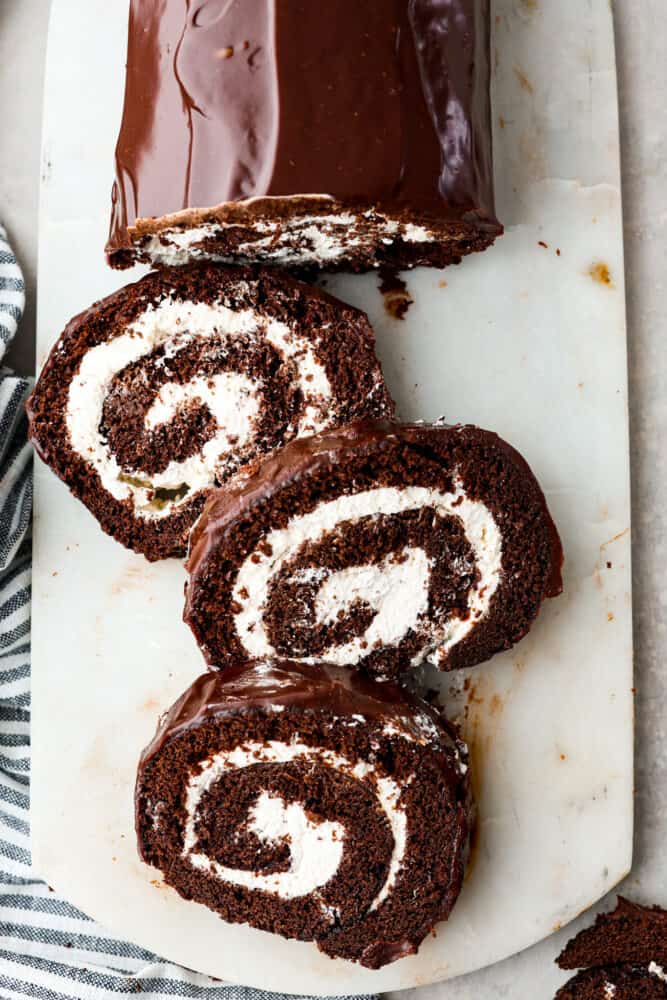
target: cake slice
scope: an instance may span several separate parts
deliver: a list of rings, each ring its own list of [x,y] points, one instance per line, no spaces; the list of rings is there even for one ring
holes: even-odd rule
[[[123,544],[151,560],[185,555],[189,532],[212,488],[223,486],[265,455],[294,439],[366,415],[389,415],[393,409],[374,350],[374,336],[365,314],[279,272],[224,267],[204,262],[151,274],[113,294],[72,320],[54,347],[28,403],[31,437],[40,455],[96,517],[104,530]]]
[[[667,966],[667,911],[658,907],[645,907],[619,896],[615,911],[599,914],[593,926],[584,929],[565,946],[557,961],[562,970],[625,963],[656,963],[661,966]]]
[[[471,426],[403,425],[367,420],[290,444],[235,489],[211,494],[192,536],[185,617],[211,666],[223,668],[230,658],[281,656],[306,664],[318,659],[361,670],[382,678],[392,678],[427,659],[443,670],[472,666],[519,641],[530,628],[544,599],[560,593],[562,548],[541,489],[523,457],[494,434]]]
[[[210,673],[200,677],[167,714],[140,762],[136,790],[136,820],[139,848],[143,860],[161,871],[165,881],[186,898],[208,906],[226,920],[304,941],[315,941],[323,952],[376,968],[415,952],[435,924],[449,915],[461,890],[471,827],[470,783],[465,745],[431,707],[392,684],[377,684],[342,669],[319,664],[304,668],[290,662],[233,662],[223,674]]]
[[[652,962],[649,966],[630,964],[614,965],[583,970],[566,983],[556,994],[555,1000],[667,1000],[667,975],[660,966]]]
[[[214,0],[190,5],[179,0],[131,0],[125,102],[117,149],[108,261],[121,268],[140,260],[152,264],[180,264],[202,256],[223,261],[361,271],[384,264],[392,267],[443,266],[489,246],[502,231],[494,212],[490,102],[490,0]]]

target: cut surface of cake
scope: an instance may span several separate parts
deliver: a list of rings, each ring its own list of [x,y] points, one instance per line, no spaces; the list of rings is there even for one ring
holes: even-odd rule
[[[115,539],[152,560],[185,554],[189,532],[209,492],[292,439],[366,415],[380,416],[394,411],[374,349],[374,336],[365,314],[279,272],[226,267],[204,262],[152,273],[108,297],[72,320],[54,347],[28,403],[31,437],[42,457]]]
[[[228,658],[243,655],[256,658],[278,655],[306,663],[318,659],[365,671],[385,680],[428,660],[444,670],[475,665],[515,643],[529,630],[544,599],[561,593],[562,548],[541,489],[523,457],[496,435],[471,426],[409,425],[367,420],[290,444],[234,490],[212,493],[192,534],[185,616],[209,664],[223,669]]]
[[[555,1000],[667,1000],[667,973],[654,962],[648,966],[632,964],[615,965],[586,969],[580,972],[570,980],[557,992]]]
[[[490,245],[502,231],[494,211],[490,98],[490,0],[245,0],[211,0],[190,5],[179,0],[131,0],[125,102],[117,148],[107,260],[120,268],[139,260],[154,264],[181,264],[199,256],[234,262],[359,271],[377,267],[443,266]]]
[[[598,915],[593,926],[584,929],[565,946],[558,959],[558,965],[563,969],[573,969],[591,966],[625,963],[655,963],[667,967],[667,911],[657,906],[649,907],[638,904],[619,896],[615,910]]]
[[[555,1000],[660,1000],[667,997],[667,911],[657,906],[643,906],[619,896],[615,910],[597,915],[595,924],[582,930],[569,941],[557,959],[557,964],[563,969],[582,969],[558,991]]]
[[[223,673],[209,673],[199,678],[164,717],[155,738],[140,760],[136,790],[136,822],[140,854],[184,897],[205,905],[229,922],[242,922],[286,937],[315,942],[324,953],[376,968],[413,953],[436,923],[447,918],[460,892],[468,850],[472,811],[466,747],[438,713],[394,684],[379,684],[344,669],[319,664],[306,668],[284,661],[236,662]]]

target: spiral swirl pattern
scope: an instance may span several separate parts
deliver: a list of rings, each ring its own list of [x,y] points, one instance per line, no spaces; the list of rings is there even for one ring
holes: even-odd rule
[[[285,323],[263,317],[251,309],[235,311],[222,304],[192,303],[169,297],[149,307],[119,336],[88,351],[68,391],[67,425],[73,450],[95,469],[105,490],[117,500],[130,500],[138,517],[160,519],[198,492],[228,478],[257,449],[257,438],[266,435],[267,390],[275,371],[287,366],[291,377],[287,392],[272,402],[271,421],[275,431],[275,417],[282,420],[282,436],[314,433],[327,424],[327,410],[332,392],[324,366],[316,359],[311,345]],[[169,460],[169,452],[179,446],[166,433],[176,418],[190,416],[206,424],[203,440],[193,453]],[[155,389],[147,407],[128,398],[137,381]],[[233,365],[254,356],[254,377],[235,370]],[[129,407],[140,411],[130,425],[136,439],[127,443],[127,416],[123,411]],[[125,437],[111,429],[125,415]],[[289,388],[301,390],[299,405],[290,397]],[[124,461],[114,453],[113,441],[117,442]],[[265,351],[257,351],[257,343],[263,343]],[[182,419],[175,432],[184,430]]]
[[[435,922],[447,916],[460,889],[469,830],[468,778],[465,748],[432,710],[394,685],[356,679],[347,670],[315,664],[306,669],[292,663],[250,661],[222,674],[206,674],[178,702],[140,765],[137,787],[137,822],[141,854],[183,895],[204,903],[229,921],[246,923],[290,937],[317,941],[322,950],[376,967],[413,950]]]
[[[227,486],[263,458],[293,441],[356,418],[389,415],[392,406],[375,352],[373,334],[366,317],[357,310],[283,274],[200,263],[150,274],[110,296],[71,321],[52,351],[29,402],[30,432],[41,456],[88,507],[108,533],[151,560],[185,555],[190,530],[212,489]]]
[[[284,743],[273,741],[267,745],[251,743],[208,759],[199,773],[191,775],[186,792],[186,810],[187,816],[182,854],[194,867],[211,873],[219,880],[287,899],[310,896],[335,877],[342,863],[346,827],[339,822],[330,820],[312,821],[301,802],[288,803],[278,794],[262,790],[249,813],[246,829],[264,843],[287,843],[290,857],[287,869],[283,872],[263,874],[222,865],[198,849],[197,829],[200,803],[217,781],[239,769],[269,765],[263,772],[297,761],[312,771],[319,768],[331,769],[348,782],[364,782],[384,813],[393,838],[393,844],[385,878],[369,907],[373,910],[388,896],[402,863],[406,838],[406,810],[398,805],[402,789],[391,777],[379,777],[377,767],[363,760],[353,763],[338,753],[296,742]],[[290,774],[298,779],[303,767],[290,769]],[[324,902],[325,913],[333,921],[335,915]]]
[[[247,654],[259,657],[278,654],[306,661],[318,658],[341,665],[356,665],[369,650],[398,646],[409,638],[413,666],[430,657],[438,658],[464,637],[486,613],[499,583],[502,555],[502,538],[492,514],[482,502],[469,500],[459,482],[450,494],[422,487],[382,488],[349,495],[322,503],[311,512],[292,518],[286,528],[270,531],[240,566],[233,591],[235,629]],[[372,535],[377,561],[357,563],[365,532]],[[441,598],[437,613],[433,613],[435,593],[452,595],[446,604]],[[339,569],[336,559],[344,545],[350,556]],[[283,611],[272,618],[270,609],[279,601]],[[406,534],[416,536],[417,544],[405,543]]]
[[[444,670],[475,665],[517,642],[529,629],[545,597],[561,593],[562,548],[540,487],[522,457],[493,433],[469,426],[412,425],[366,421],[292,443],[268,461],[230,497],[212,495],[193,533],[185,615],[210,665],[223,669],[228,656],[284,657],[306,664],[318,660],[358,669],[386,680],[427,661]]]

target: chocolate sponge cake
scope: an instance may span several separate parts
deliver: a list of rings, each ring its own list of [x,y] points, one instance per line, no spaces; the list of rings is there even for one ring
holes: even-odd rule
[[[489,246],[502,231],[494,212],[490,99],[490,0],[215,0],[190,4],[180,0],[131,0],[125,102],[117,149],[108,258],[113,267],[125,267],[139,260],[154,264],[178,264],[200,257],[234,262],[361,271],[376,267],[443,266]]]
[[[658,1000],[667,997],[667,911],[656,906],[647,908],[619,896],[615,911],[598,915],[593,926],[584,929],[567,944],[557,961],[562,969],[583,969],[557,992],[556,1000]]]
[[[151,560],[184,555],[189,531],[212,487],[224,484],[262,456],[293,439],[366,415],[382,416],[393,411],[374,349],[374,337],[366,316],[322,292],[277,272],[226,267],[203,262],[150,274],[107,298],[71,321],[53,349],[28,404],[31,436],[41,456],[93,513],[108,534]]]
[[[235,490],[212,493],[193,532],[188,567],[190,574],[185,615],[209,663],[215,668],[240,655],[258,658],[276,655],[307,663],[315,659],[361,669],[380,678],[390,678],[428,659],[444,670],[474,665],[518,641],[529,629],[544,599],[561,591],[562,548],[541,489],[521,455],[494,434],[470,426],[404,425],[368,420],[288,445]]]
[[[563,969],[570,969],[624,963],[641,963],[647,966],[651,961],[667,968],[667,911],[659,907],[645,907],[619,896],[616,909],[612,912],[599,914],[594,925],[584,929],[568,943],[558,958],[558,965]]]
[[[204,904],[225,919],[303,941],[315,941],[322,952],[377,968],[414,952],[436,923],[448,917],[461,889],[472,821],[466,748],[434,710],[393,684],[379,684],[341,668],[315,664],[306,668],[285,661],[236,662],[224,672],[202,675],[168,713],[140,762],[136,790],[136,821],[140,854],[184,897]]]
[[[653,964],[649,967],[629,964],[586,969],[576,975],[557,992],[555,1000],[667,1000],[667,975],[661,967]]]

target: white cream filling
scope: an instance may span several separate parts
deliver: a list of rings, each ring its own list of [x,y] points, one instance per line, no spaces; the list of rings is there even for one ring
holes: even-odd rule
[[[263,623],[271,582],[305,542],[319,542],[346,522],[354,522],[367,517],[389,516],[416,509],[432,508],[435,514],[459,519],[474,555],[480,577],[468,595],[468,617],[463,619],[453,616],[444,623],[427,622],[424,617],[428,602],[428,583],[432,567],[423,550],[411,548],[404,552],[406,563],[384,562],[376,565],[357,567],[333,574],[321,583],[316,599],[317,621],[331,621],[355,600],[367,601],[376,613],[365,633],[340,646],[329,648],[321,658],[340,665],[353,665],[378,642],[386,646],[397,644],[411,629],[424,635],[423,645],[412,661],[416,664],[428,658],[436,663],[484,617],[500,581],[502,558],[502,537],[493,516],[484,503],[468,499],[459,482],[454,492],[445,494],[425,487],[386,487],[343,496],[320,504],[311,512],[293,517],[285,528],[269,532],[262,540],[262,546],[247,557],[239,569],[233,589],[233,599],[242,609],[233,617],[237,634],[248,655],[259,658],[276,655]],[[302,657],[302,662],[310,662],[312,658]]]
[[[342,824],[332,821],[315,822],[306,813],[302,805],[294,802],[287,804],[278,796],[262,791],[249,814],[248,829],[263,841],[272,843],[289,838],[290,868],[284,872],[266,874],[224,866],[197,849],[196,823],[201,798],[221,777],[231,771],[268,763],[280,764],[301,760],[336,770],[375,786],[377,799],[390,825],[393,837],[393,847],[386,878],[370,908],[375,909],[390,893],[403,863],[407,838],[407,816],[399,804],[401,788],[391,777],[378,777],[374,764],[361,760],[354,763],[333,751],[307,746],[295,738],[290,744],[273,740],[266,743],[251,742],[233,750],[221,752],[208,759],[198,771],[191,774],[186,788],[184,833],[182,855],[193,867],[211,874],[220,880],[252,890],[263,891],[284,899],[294,899],[314,894],[334,877],[341,863],[348,833]]]
[[[658,978],[667,984],[667,975],[664,970],[662,966],[653,961],[651,961],[648,967],[649,974],[656,976]]]
[[[336,260],[363,242],[362,236],[350,234],[351,227],[361,226],[363,234],[368,232],[367,219],[375,214],[369,211],[360,215],[344,212],[338,215],[305,215],[274,221],[257,221],[252,224],[253,231],[264,235],[259,239],[240,243],[228,256],[205,250],[196,245],[227,230],[238,228],[241,224],[237,222],[211,222],[187,229],[168,228],[150,237],[142,246],[142,251],[158,264],[179,265],[199,257],[227,262],[240,256],[254,256],[278,264],[301,262],[323,264]],[[390,245],[399,237],[408,243],[422,243],[443,239],[425,227],[377,215],[373,235],[379,237],[384,245]],[[295,239],[306,240],[307,246],[291,246]]]
[[[333,573],[320,586],[314,605],[317,624],[332,624],[341,612],[348,610],[355,601],[362,601],[376,612],[373,620],[361,639],[357,637],[342,646],[331,647],[322,655],[325,660],[342,664],[350,663],[360,655],[362,642],[366,643],[363,649],[371,650],[377,641],[387,646],[399,643],[408,630],[414,626],[427,609],[431,563],[421,548],[406,548],[402,554],[403,558],[400,562],[390,556],[380,563],[369,566],[356,566]]]
[[[104,489],[117,500],[131,499],[138,517],[157,518],[169,515],[177,503],[214,484],[217,474],[234,452],[252,441],[255,424],[264,404],[262,386],[240,373],[228,372],[208,377],[196,376],[188,383],[164,383],[144,420],[148,432],[173,418],[178,409],[194,400],[207,406],[219,427],[198,453],[181,462],[172,462],[159,475],[140,469],[122,470],[100,431],[104,402],[115,375],[163,346],[166,361],[200,338],[230,340],[241,335],[255,335],[270,342],[286,361],[294,363],[305,405],[295,434],[311,433],[327,425],[331,387],[325,369],[316,358],[311,344],[285,323],[263,317],[251,309],[235,311],[222,303],[210,304],[189,302],[167,297],[156,306],[151,304],[122,334],[87,351],[69,388],[66,412],[66,422],[72,449],[94,468]],[[177,500],[160,506],[153,503],[155,489],[175,490],[182,494]]]

